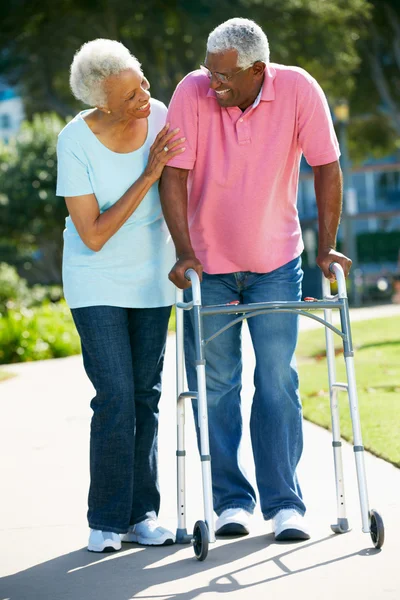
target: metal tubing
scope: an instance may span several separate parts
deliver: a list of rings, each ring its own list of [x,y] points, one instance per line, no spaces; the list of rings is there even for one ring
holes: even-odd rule
[[[229,314],[241,314],[245,312],[255,312],[259,310],[268,310],[272,311],[276,309],[291,309],[298,310],[302,309],[308,311],[322,310],[326,308],[339,308],[342,303],[341,299],[336,301],[332,300],[304,301],[291,301],[269,302],[232,305],[218,305],[202,307],[202,315]],[[309,316],[307,312],[305,316]]]
[[[198,275],[194,269],[188,269],[185,273],[186,278],[191,281],[192,288],[192,292],[193,304],[196,306],[201,306],[201,294],[200,281]]]
[[[343,332],[345,332],[345,336],[343,338],[344,357],[354,355],[351,332],[349,310],[348,301],[346,297],[343,301],[343,305],[340,309],[340,313],[341,327]]]
[[[353,444],[355,452],[355,457],[359,494],[362,522],[362,531],[366,533],[370,532],[369,511],[369,506],[364,459],[364,455],[360,423],[354,365],[354,358],[348,355],[345,360],[349,388],[348,392],[353,434]]]
[[[185,386],[184,381],[185,370],[184,369],[184,337],[183,333],[184,329],[183,322],[184,317],[182,309],[176,308],[176,385],[177,396],[178,398],[183,391]],[[176,291],[176,304],[182,302],[183,298],[183,291],[177,288]]]
[[[203,341],[204,346],[217,337],[222,333],[234,325],[246,319],[263,314],[267,314],[272,312],[279,313],[294,313],[308,317],[320,323],[344,339],[344,335],[341,331],[325,320],[312,314],[310,314],[304,311],[291,308],[278,309],[274,307],[274,308],[261,309],[260,307],[257,311],[249,312],[244,311],[244,314],[237,318],[229,322],[229,323],[218,330],[211,336]],[[204,313],[208,315],[217,313]],[[225,313],[221,309],[220,313]],[[202,308],[202,315],[204,311]],[[248,306],[247,304],[242,306]]]
[[[330,396],[331,411],[333,450],[336,490],[337,508],[337,513],[338,519],[346,518],[346,510],[345,493],[344,478],[342,454],[342,447],[340,439],[340,428],[338,402],[338,391],[335,389],[331,389]]]
[[[211,543],[215,542],[213,503],[211,465],[209,440],[206,379],[204,353],[202,341],[201,292],[199,279],[196,272],[191,268],[186,272],[186,276],[192,281],[194,328],[196,359],[198,414],[198,424],[200,431],[200,452],[202,460],[202,474],[203,490],[204,512],[205,520],[208,529],[209,541]]]
[[[335,383],[334,383],[332,387],[337,390],[340,391],[344,391],[348,392],[348,385],[347,383],[337,382]]]
[[[193,303],[192,301],[190,302],[177,302],[176,304],[177,308],[183,309],[184,310],[189,310],[193,307]]]
[[[345,491],[341,441],[340,428],[340,421],[338,401],[338,389],[335,387],[336,383],[336,370],[334,344],[332,332],[329,328],[325,327],[326,352],[327,358],[328,375],[330,399],[331,418],[332,428],[333,451],[335,478],[338,524],[340,519],[346,519],[346,514]],[[329,279],[323,278],[323,290],[324,298],[329,296],[331,292]],[[324,315],[325,321],[330,324],[332,323],[332,310],[325,308]]]
[[[177,503],[178,525],[178,529],[182,530],[186,530],[186,485],[185,462],[185,398],[180,396],[179,395],[177,405]]]
[[[186,530],[186,488],[185,465],[185,398],[181,395],[184,391],[184,347],[183,324],[183,311],[176,307],[176,378],[177,400],[177,500],[178,530]],[[177,289],[176,294],[176,303],[181,302],[183,298],[183,294],[182,290]]]
[[[210,456],[209,444],[208,421],[207,404],[206,387],[205,364],[198,364],[196,368],[197,373],[198,393],[198,417],[200,432],[200,450],[201,456]],[[213,507],[212,481],[211,470],[211,460],[204,460],[202,464],[203,496],[205,521],[207,525],[209,534],[209,539],[210,543],[215,542]]]
[[[334,273],[337,281],[338,289],[338,295],[340,299],[347,298],[346,280],[345,279],[344,272],[341,266],[337,263],[331,263],[329,268],[332,273]]]
[[[369,506],[364,457],[359,413],[357,392],[354,363],[354,356],[351,333],[349,311],[345,279],[342,267],[335,262],[330,266],[330,270],[335,273],[338,285],[338,296],[343,300],[343,304],[340,308],[340,315],[342,330],[345,334],[343,341],[348,387],[348,394],[353,434],[353,448],[355,452],[355,457],[359,494],[362,522],[362,531],[366,533],[370,532]]]
[[[296,312],[317,320],[325,326],[327,358],[330,393],[338,517],[339,526],[345,522],[347,528],[340,435],[339,411],[337,398],[339,390],[347,390],[348,392],[353,431],[355,456],[362,518],[362,529],[365,533],[370,531],[368,499],[360,422],[359,418],[352,343],[346,285],[343,269],[336,263],[332,263],[329,268],[336,276],[338,287],[338,295],[334,297],[330,295],[330,285],[327,280],[323,282],[324,300],[313,303],[303,302],[254,303],[250,305],[201,307],[201,294],[199,278],[193,269],[189,269],[184,275],[192,282],[193,300],[189,303],[184,303],[178,298],[177,323],[178,328],[178,311],[193,309],[195,330],[198,412],[198,423],[200,430],[200,451],[202,459],[202,476],[205,519],[208,527],[210,543],[215,541],[213,515],[211,465],[209,451],[208,419],[204,351],[204,346],[210,339],[202,340],[202,316],[218,314],[237,314],[241,316],[234,320],[232,324],[243,319],[269,312]],[[338,334],[343,340],[344,352],[348,384],[336,382],[335,357],[332,332]],[[181,384],[181,370],[178,366],[179,374],[177,384],[178,392],[178,430],[183,429],[184,421],[184,398],[190,396],[190,392],[184,393]],[[332,325],[332,309],[340,309],[341,331]],[[304,311],[324,309],[324,320]],[[179,459],[184,458],[184,450],[178,458],[178,479],[183,477]],[[178,358],[178,342],[177,344],[177,364],[183,364],[183,345]],[[184,440],[178,435],[178,450],[184,447]],[[226,329],[222,328],[217,335]]]

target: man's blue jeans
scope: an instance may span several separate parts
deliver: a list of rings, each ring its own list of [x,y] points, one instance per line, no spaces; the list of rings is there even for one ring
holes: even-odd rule
[[[160,503],[157,466],[158,404],[161,393],[161,379],[168,324],[171,307],[143,309],[131,309],[107,306],[96,306],[71,310],[81,339],[85,370],[97,393],[90,404],[93,411],[90,442],[90,473],[91,479],[88,504],[88,520],[90,528],[125,534],[129,526],[144,520],[151,511],[158,514]]]
[[[298,335],[298,315],[285,313],[276,313],[249,318],[248,323],[256,358],[254,379],[255,389],[251,412],[250,428],[257,483],[264,519],[270,519],[283,508],[293,508],[304,515],[305,507],[295,472],[302,452],[302,410],[298,388],[298,378],[294,353]],[[242,435],[241,396],[241,323],[233,326],[205,346],[210,445],[213,482],[214,509],[218,515],[227,508],[241,508],[253,513],[256,500],[255,492],[242,471],[238,462],[238,451]],[[245,272],[217,275],[204,274],[201,288],[203,305],[225,304],[237,300],[245,304],[272,301],[297,301],[301,299],[301,284],[303,275],[300,257],[267,274]],[[185,314],[186,367],[190,390],[197,390],[193,336],[193,323],[192,310]],[[207,338],[237,315],[216,315],[203,317],[203,337]],[[185,300],[189,301],[192,296],[190,289],[185,292]],[[196,401],[193,409],[196,417]]]

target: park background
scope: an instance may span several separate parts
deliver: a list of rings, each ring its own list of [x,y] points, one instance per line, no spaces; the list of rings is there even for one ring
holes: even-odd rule
[[[57,358],[80,352],[79,341],[61,293],[62,234],[66,212],[64,200],[55,196],[57,134],[71,117],[84,107],[73,100],[68,86],[69,68],[75,51],[86,41],[100,37],[120,40],[138,57],[151,84],[152,95],[167,104],[178,81],[204,60],[206,35],[221,22],[236,15],[253,19],[263,27],[269,38],[272,62],[299,66],[309,71],[321,84],[328,98],[342,150],[341,162],[344,175],[344,207],[338,247],[351,256],[354,264],[348,285],[353,307],[400,301],[400,6],[398,0],[174,0],[59,0],[9,0],[3,3],[0,24],[0,237],[0,364]],[[399,404],[400,380],[400,317],[390,317],[354,328],[362,412],[366,422],[366,448],[400,466]],[[305,416],[329,428],[329,408],[322,336],[314,332],[299,340],[299,358]],[[304,161],[301,167],[298,205],[306,246],[303,258],[306,294],[320,294],[320,273],[315,266],[317,220],[312,171]],[[344,421],[344,435],[351,439],[349,422]],[[8,369],[1,368],[0,379],[9,377]]]

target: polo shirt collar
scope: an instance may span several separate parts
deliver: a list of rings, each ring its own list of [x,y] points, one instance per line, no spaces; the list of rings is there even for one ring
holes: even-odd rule
[[[271,65],[267,65],[265,68],[263,85],[261,90],[261,94],[260,101],[273,101],[275,98],[275,89],[274,82],[276,75],[276,71]]]
[[[276,76],[276,70],[270,65],[266,65],[264,73],[264,79],[263,84],[259,93],[252,106],[254,108],[258,105],[260,101],[272,101],[275,99],[275,95],[274,80]],[[207,97],[216,98],[216,93],[212,88],[208,88]]]

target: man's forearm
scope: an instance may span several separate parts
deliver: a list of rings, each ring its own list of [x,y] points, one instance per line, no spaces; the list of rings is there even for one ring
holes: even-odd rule
[[[338,161],[325,165],[314,167],[314,181],[318,212],[319,250],[323,251],[336,248],[336,240],[340,219],[342,207],[342,176],[340,166]]]
[[[339,163],[338,161],[322,166],[313,167],[315,188],[318,211],[318,225],[319,234],[317,263],[326,278],[332,281],[336,278],[330,270],[330,265],[334,262],[339,263],[347,277],[352,263],[351,259],[336,251],[336,238],[340,220],[342,205],[342,175]]]
[[[189,230],[187,216],[187,185],[188,171],[186,170],[166,166],[163,172],[160,183],[160,193],[161,203],[165,219],[174,242],[178,258],[187,254],[193,253],[193,249],[190,240]]]
[[[169,278],[178,288],[185,289],[191,285],[185,276],[188,269],[194,269],[201,281],[203,268],[202,265],[195,255],[190,239],[189,229],[187,215],[187,203],[188,199],[187,186],[188,171],[171,167],[166,167],[163,172],[160,184],[160,195],[164,216],[176,248],[177,260],[169,274]]]

